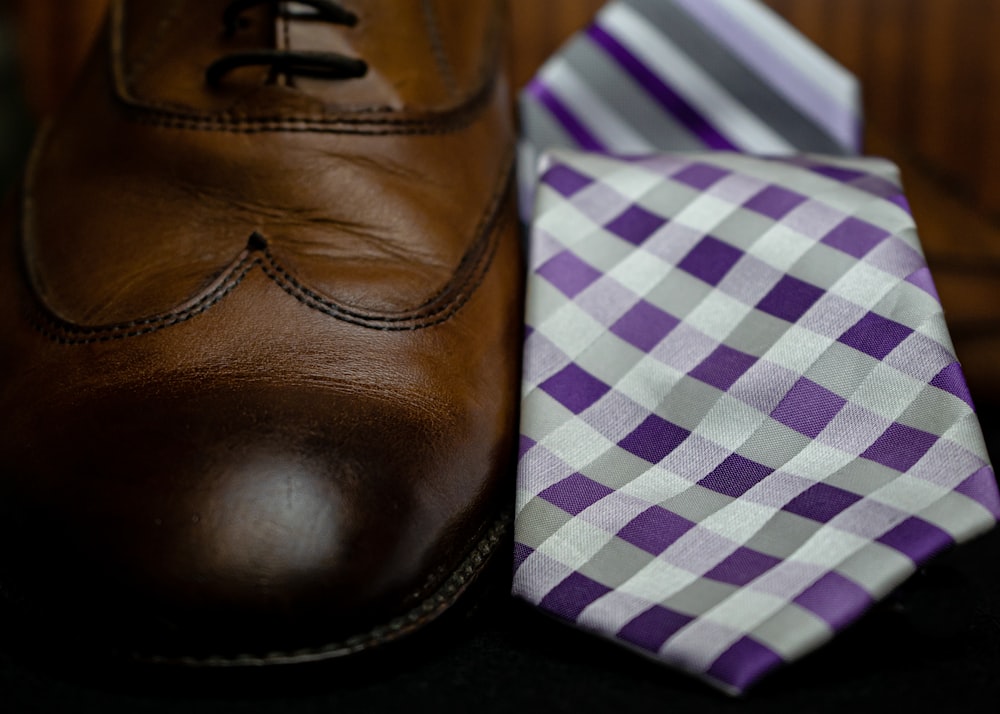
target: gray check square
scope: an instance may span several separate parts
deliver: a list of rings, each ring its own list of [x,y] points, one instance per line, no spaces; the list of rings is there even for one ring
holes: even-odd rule
[[[792,556],[801,544],[806,542],[823,527],[821,523],[786,511],[777,511],[765,525],[745,543],[746,547],[777,558],[787,559]]]
[[[637,200],[637,204],[648,210],[653,211],[660,216],[668,217],[677,215],[702,193],[698,189],[673,181],[664,181],[656,184]]]
[[[817,243],[800,257],[788,271],[790,275],[812,285],[828,290],[857,263],[856,259],[849,255],[821,243]]]
[[[536,497],[529,500],[517,514],[517,519],[534,524],[532,536],[526,539],[518,539],[522,543],[536,550],[553,534],[572,520],[574,516],[561,509],[542,498]]]
[[[899,472],[875,461],[864,459],[854,459],[826,479],[825,482],[832,486],[864,496],[874,493],[899,477]]]
[[[833,342],[809,368],[804,374],[807,378],[847,400],[880,364],[877,359],[858,352],[838,342]]]
[[[608,384],[614,386],[627,374],[631,371],[640,360],[647,357],[646,353],[640,350],[609,331],[601,335],[591,346],[586,349],[576,358],[576,362],[591,374]]]
[[[705,299],[712,291],[712,287],[682,270],[674,269],[661,281],[650,290],[645,297],[646,300],[678,318],[683,319]]]
[[[596,231],[592,234],[585,237],[575,244],[573,249],[586,263],[606,273],[634,252],[634,247],[617,240],[611,240],[601,231]]]
[[[523,397],[521,427],[522,433],[537,441],[541,441],[572,418],[572,413],[553,398],[541,390],[536,389],[531,391]]]
[[[756,310],[748,313],[736,328],[726,337],[725,344],[742,352],[762,358],[769,349],[785,334],[790,326],[788,322],[768,314]]]
[[[580,572],[592,579],[608,587],[616,588],[622,585],[653,560],[655,556],[622,539],[614,537],[586,563],[580,568]]]
[[[719,222],[712,231],[713,235],[729,244],[738,247],[745,252],[775,225],[775,220],[756,212],[741,208],[734,208],[732,212]]]
[[[970,410],[967,404],[958,398],[942,398],[940,391],[935,387],[928,385],[922,390],[895,421],[912,428],[938,435],[942,435],[953,425],[969,414]]]
[[[726,495],[693,483],[690,488],[670,498],[660,502],[660,506],[696,523],[704,521],[707,517],[717,512],[731,503],[735,499]]]
[[[740,447],[736,452],[751,460],[776,470],[781,468],[808,447],[813,442],[809,437],[783,424],[772,419],[766,419],[761,425]]]
[[[688,615],[699,616],[704,614],[724,601],[739,589],[735,586],[715,580],[704,579],[695,581],[680,591],[661,601],[660,604],[669,609]]]
[[[719,391],[699,380],[685,376],[681,378],[671,390],[669,397],[662,400],[656,409],[654,413],[673,423],[692,431],[700,424],[706,415],[714,406],[716,401],[722,396]]]
[[[619,447],[615,446],[602,454],[596,459],[582,468],[580,472],[595,481],[611,488],[618,490],[622,489],[634,480],[649,471],[650,465],[647,461]]]
[[[709,579],[701,579],[693,582],[689,585],[661,602],[663,606],[675,611],[688,615],[697,616],[703,615],[731,596],[738,590],[737,586]]]

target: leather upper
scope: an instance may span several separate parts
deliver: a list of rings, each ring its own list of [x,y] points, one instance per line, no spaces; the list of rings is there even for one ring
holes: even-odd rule
[[[513,133],[500,61],[502,14],[496,3],[343,1],[359,20],[351,27],[278,13],[279,2],[251,7],[232,37],[221,26],[226,0],[125,0],[114,4],[103,39],[62,113],[39,135],[22,186],[5,211],[0,288],[1,445],[5,464],[0,483],[5,530],[0,579],[30,599],[58,600],[65,581],[86,580],[70,611],[128,612],[129,629],[160,633],[134,645],[154,652],[168,629],[181,655],[231,655],[325,646],[416,608],[447,581],[490,528],[509,485],[517,393],[522,271],[511,185]],[[346,80],[288,77],[259,66],[232,71],[215,88],[204,81],[207,66],[223,55],[262,47],[340,53],[369,63],[365,78]],[[309,10],[288,2],[290,15]]]

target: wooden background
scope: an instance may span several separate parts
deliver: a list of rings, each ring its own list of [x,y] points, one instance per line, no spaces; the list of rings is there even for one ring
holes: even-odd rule
[[[1000,372],[994,364],[1000,356],[1000,39],[1000,0],[764,0],[863,80],[867,119],[867,152],[889,156],[900,164],[922,236],[958,348],[975,394],[1000,401]],[[56,108],[97,28],[107,0],[1,0],[18,18],[26,98],[37,116]],[[522,85],[565,38],[585,24],[604,0],[509,0],[513,31],[511,73],[516,86]]]
[[[864,80],[866,110],[871,125],[905,147],[972,204],[990,216],[1000,219],[1000,125],[1000,5],[997,0],[764,0],[796,26]],[[79,61],[86,51],[108,0],[13,0],[23,19],[22,47],[27,59],[29,105],[43,113],[56,105]],[[569,34],[583,25],[601,5],[603,0],[509,0],[514,30],[513,78],[520,85]]]

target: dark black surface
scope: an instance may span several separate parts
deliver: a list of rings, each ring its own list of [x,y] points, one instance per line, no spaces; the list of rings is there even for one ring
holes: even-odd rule
[[[46,662],[8,654],[0,656],[0,710],[11,713],[31,712],[236,713],[429,710],[494,712],[535,711],[542,702],[554,711],[644,711],[653,706],[675,711],[823,712],[866,711],[903,707],[944,711],[996,711],[981,704],[1000,701],[1000,595],[995,570],[1000,540],[994,535],[945,555],[890,602],[878,607],[857,625],[818,652],[766,680],[742,699],[732,700],[702,684],[548,620],[510,599],[496,599],[473,615],[384,656],[305,667],[248,672],[96,668],[89,662],[95,653],[82,650],[61,653],[61,659]]]
[[[49,635],[32,639],[48,656],[16,652],[9,636],[0,645],[0,712],[172,714],[305,714],[346,711],[421,711],[534,712],[542,706],[557,712],[643,712],[652,708],[672,712],[739,711],[743,712],[948,711],[997,711],[1000,701],[1000,531],[942,554],[858,623],[813,654],[766,679],[742,699],[732,699],[702,683],[548,619],[506,596],[508,566],[502,562],[467,607],[433,629],[381,654],[300,667],[198,671],[110,665],[96,648],[67,643]],[[990,407],[981,410],[992,451],[1000,445],[1000,428]]]

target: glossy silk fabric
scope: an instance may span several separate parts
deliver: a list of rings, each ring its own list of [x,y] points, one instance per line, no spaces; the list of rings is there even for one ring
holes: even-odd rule
[[[515,593],[541,608],[738,692],[780,663],[804,654],[848,624],[934,553],[991,527],[999,511],[994,473],[893,166],[876,160],[762,159],[733,154],[663,155],[626,159],[581,153],[554,153],[545,159],[532,235],[517,510]]]
[[[939,550],[991,528],[1000,512],[995,478],[895,167],[885,161],[787,152],[782,159],[733,153],[636,153],[612,131],[600,148],[617,154],[557,150],[542,154],[531,233],[513,592],[541,609],[737,693],[780,664],[804,655],[842,629]],[[695,23],[711,11],[767,15],[756,3],[639,2],[610,5],[550,68],[606,30],[611,17],[641,18],[646,29],[618,37],[669,40],[656,29],[656,18],[683,12]],[[553,74],[545,70],[522,97],[523,108],[545,94],[538,85]],[[548,140],[526,121],[527,141],[543,147]],[[622,123],[636,124],[626,107],[607,101]],[[769,147],[748,141],[736,148],[766,153]],[[606,42],[589,50],[621,59]],[[633,66],[630,92],[643,84]],[[650,58],[663,49],[645,44],[641,50]],[[646,65],[666,85],[672,78]],[[601,88],[600,74],[585,80]]]

